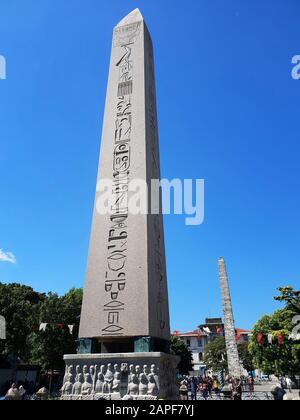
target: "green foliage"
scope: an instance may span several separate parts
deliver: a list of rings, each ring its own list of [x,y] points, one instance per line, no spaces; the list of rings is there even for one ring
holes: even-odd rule
[[[205,348],[204,361],[208,369],[212,369],[214,372],[223,371],[228,371],[227,361],[227,357],[225,339],[224,337],[219,337],[209,343]]]
[[[5,317],[7,325],[7,339],[0,343],[0,355],[20,358],[24,362],[38,364],[42,366],[45,370],[52,369],[62,369],[64,365],[63,358],[64,354],[76,352],[76,340],[78,335],[79,319],[81,310],[82,298],[82,289],[72,289],[65,295],[61,297],[55,294],[51,293],[47,295],[35,292],[32,288],[16,284],[5,285],[0,283],[0,315]],[[42,322],[49,324],[46,331],[39,331],[39,326]],[[74,329],[71,335],[67,325],[74,325]]]
[[[65,295],[60,298],[57,294],[50,293],[45,301],[41,304],[40,311],[40,323],[48,323],[46,331],[33,332],[28,338],[28,342],[31,349],[31,362],[38,364],[45,370],[54,369],[61,370],[64,366],[63,355],[76,353],[76,339],[78,335],[79,319],[81,310],[82,298],[82,289],[72,289]],[[68,325],[75,325],[72,334],[69,332]]]
[[[291,375],[299,372],[299,355],[295,347],[294,343],[287,338],[292,330],[292,325],[291,321],[294,313],[284,309],[285,310],[276,311],[272,316],[265,316],[255,325],[250,347],[251,354],[253,355],[256,364],[265,374],[287,375]],[[273,345],[268,344],[266,335],[272,334],[274,338],[274,342]],[[283,345],[279,346],[277,340],[278,335],[284,335],[284,340]],[[264,337],[261,345],[260,346],[257,340],[257,335],[262,333]]]
[[[247,342],[238,344],[238,348],[239,356],[244,368],[247,372],[251,372],[255,370],[255,365],[253,359],[253,357],[250,352],[249,347],[249,343],[245,343]]]
[[[258,321],[254,328],[253,335],[250,346],[250,351],[258,368],[267,374],[274,374],[278,376],[283,375],[295,375],[300,374],[300,344],[288,338],[292,331],[293,327],[292,321],[295,315],[299,313],[300,301],[299,292],[294,291],[291,287],[279,288],[281,295],[274,299],[286,303],[286,307],[273,313],[272,315],[264,317]],[[272,345],[268,344],[266,336],[272,333],[274,340]],[[263,334],[263,340],[260,346],[257,340],[258,334]],[[284,335],[284,340],[281,346],[278,343],[278,336]]]
[[[179,373],[182,375],[189,375],[189,374],[193,369],[193,359],[191,351],[187,347],[184,342],[177,337],[172,337],[171,344],[171,353],[181,358],[181,360],[178,366]]]
[[[228,370],[227,360],[226,343],[224,337],[218,337],[207,345],[205,351],[204,360],[208,368],[213,370],[214,372],[223,371],[227,372]],[[238,345],[238,350],[240,359],[245,369],[249,372],[255,370],[255,366],[253,362],[253,358],[249,350],[249,343],[242,343]]]
[[[292,287],[288,286],[277,289],[280,291],[280,295],[273,298],[277,301],[284,302],[286,303],[286,309],[287,309],[293,312],[298,315],[300,314],[300,291],[295,291]]]
[[[31,287],[15,284],[5,285],[0,283],[0,314],[6,319],[7,329],[7,339],[0,344],[0,354],[4,354],[20,358],[26,362],[30,360],[30,349],[27,344],[27,339],[29,335],[33,330],[38,329],[39,319],[39,313],[41,305],[46,299],[46,295],[35,292]]]
[[[46,371],[51,370],[64,370],[64,363],[63,358],[64,354],[72,354],[76,353],[76,345],[75,338],[66,327],[62,328],[58,328],[54,325],[48,325],[46,331],[31,334],[28,339],[28,343],[31,349],[31,362],[40,366]]]

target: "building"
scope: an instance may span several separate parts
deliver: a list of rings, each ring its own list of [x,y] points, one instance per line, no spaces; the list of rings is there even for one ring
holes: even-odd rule
[[[182,333],[178,331],[174,331],[173,335],[181,339],[187,346],[193,355],[194,372],[198,374],[203,374],[206,367],[203,361],[203,359],[205,348],[208,343],[210,339],[209,334],[205,333],[199,329],[190,332]]]
[[[204,360],[205,349],[208,343],[209,343],[216,339],[217,337],[224,336],[224,324],[222,318],[207,318],[204,324],[199,325],[197,329],[193,331],[187,332],[174,331],[173,336],[180,338],[187,346],[193,355],[194,370],[194,374],[199,375],[205,374],[206,366]],[[244,343],[249,341],[249,337],[252,332],[247,330],[236,328],[236,339],[238,343]]]

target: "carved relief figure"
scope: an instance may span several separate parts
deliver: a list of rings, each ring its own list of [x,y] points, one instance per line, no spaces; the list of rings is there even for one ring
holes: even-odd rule
[[[100,372],[98,374],[98,378],[96,383],[95,392],[101,394],[105,393],[104,392],[104,388],[105,378],[104,380],[105,374],[105,367],[103,364],[100,368]]]
[[[90,395],[92,392],[92,384],[90,382],[90,376],[87,372],[84,377],[85,381],[82,386],[82,395]]]
[[[71,395],[72,393],[74,380],[73,373],[73,366],[71,365],[68,367],[66,367],[66,372],[64,377],[63,386],[61,390],[63,395]]]
[[[158,391],[160,386],[159,381],[158,368],[153,364],[150,369],[151,373],[153,376],[158,389]]]
[[[82,383],[83,377],[81,373],[78,373],[76,376],[76,381],[73,387],[72,394],[75,395],[81,395],[82,391]]]
[[[148,367],[145,365],[142,372],[139,377],[140,384],[139,385],[139,395],[147,395],[148,391]]]
[[[80,365],[77,365],[76,367],[76,371],[75,382],[79,381],[78,380],[79,373],[80,375],[81,373],[81,369]]]
[[[156,397],[158,397],[159,393],[159,390],[156,383],[155,378],[153,374],[150,374],[149,377],[148,391],[148,395]]]
[[[64,380],[63,379],[63,384],[64,384],[70,379],[70,375],[73,376],[73,367],[72,365],[68,366],[70,367],[66,366]]]
[[[73,375],[69,373],[66,375],[66,379],[64,384],[62,388],[62,391],[63,395],[71,395],[73,390]]]
[[[97,365],[94,366],[92,365],[89,370],[92,386],[93,391],[95,388],[96,379]]]
[[[114,375],[112,371],[112,365],[110,364],[108,364],[107,369],[107,371],[104,378],[105,382],[104,387],[104,393],[106,393],[110,394],[112,391],[113,382],[114,378]]]
[[[129,384],[128,390],[128,394],[132,396],[138,396],[139,394],[139,383],[138,376],[135,374],[133,374],[131,378],[131,382]]]
[[[118,393],[120,392],[121,384],[121,374],[120,369],[118,364],[115,364],[114,367],[114,377],[113,386],[112,388],[114,393]]]

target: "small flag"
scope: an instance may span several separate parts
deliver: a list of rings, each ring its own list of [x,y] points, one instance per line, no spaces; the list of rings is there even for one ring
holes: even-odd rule
[[[262,345],[263,335],[262,334],[258,334],[257,337],[257,341],[260,347]]]

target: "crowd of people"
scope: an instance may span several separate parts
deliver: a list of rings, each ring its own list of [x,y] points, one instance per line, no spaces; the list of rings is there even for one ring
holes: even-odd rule
[[[196,400],[199,398],[206,400],[214,398],[218,399],[222,393],[223,397],[228,399],[241,400],[243,389],[248,388],[249,392],[254,392],[254,383],[252,378],[244,378],[238,379],[226,378],[225,383],[220,383],[218,376],[214,376],[204,375],[205,376],[194,377],[196,376],[186,377],[181,381],[179,391],[181,400],[188,400],[186,399]]]
[[[247,377],[235,378],[226,377],[224,381],[221,383],[218,376],[203,375],[198,377],[192,376],[187,376],[183,378],[179,385],[180,399],[185,400],[189,399],[194,400],[200,399],[202,400],[215,399],[242,400],[243,396],[243,393],[246,393],[250,399],[255,395],[255,382],[252,376]],[[270,393],[274,400],[279,400],[300,399],[300,394],[296,398],[292,393],[292,382],[290,378],[285,378],[280,380],[271,388]],[[288,392],[284,391],[286,387]]]

